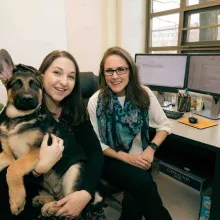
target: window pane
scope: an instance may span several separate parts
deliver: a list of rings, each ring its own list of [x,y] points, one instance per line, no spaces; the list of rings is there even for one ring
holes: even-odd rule
[[[216,0],[187,0],[187,6],[198,4],[206,2],[211,2]]]
[[[179,13],[175,14],[167,15],[165,16],[155,17],[152,19],[151,40],[151,45],[152,47],[165,46],[177,46],[178,41],[178,37],[179,17]]]
[[[176,51],[152,51],[149,53],[156,54],[175,54],[178,52]]]
[[[209,41],[213,41],[220,40],[220,27],[216,27],[218,28],[212,28],[196,29],[187,31],[187,42],[198,42]]]
[[[153,4],[151,5],[153,5],[152,12],[158,12],[172,9],[179,8],[180,6],[180,0],[171,0],[173,1],[167,0],[153,0]]]
[[[218,10],[207,11],[199,13],[191,14],[188,18],[188,27],[194,27],[210,25],[220,24],[220,9],[216,9]]]

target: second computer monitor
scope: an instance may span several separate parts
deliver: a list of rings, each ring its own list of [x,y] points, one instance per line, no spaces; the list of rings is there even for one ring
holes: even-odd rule
[[[170,91],[178,89],[182,89],[185,88],[186,81],[187,65],[187,55],[179,54],[174,54],[176,55],[170,54],[135,54],[135,60],[136,64],[139,70],[139,74],[140,80],[142,84],[150,86],[152,89],[166,91]]]
[[[187,86],[190,90],[201,93],[205,93],[207,94],[220,96],[220,55],[214,54],[213,55],[209,54],[202,54],[200,55],[190,55],[189,58],[189,66],[188,81]]]
[[[188,79],[187,86],[189,90],[194,91],[200,93],[208,94],[213,96],[211,108],[206,107],[205,105],[206,108],[200,112],[196,112],[196,114],[215,120],[220,118],[220,55],[218,54],[197,54],[193,55],[189,55],[189,66]]]

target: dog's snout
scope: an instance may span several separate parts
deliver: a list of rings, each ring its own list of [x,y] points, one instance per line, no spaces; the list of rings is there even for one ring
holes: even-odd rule
[[[30,95],[24,95],[22,98],[22,100],[28,102],[33,100],[33,97]]]
[[[17,109],[24,110],[30,110],[36,108],[38,104],[38,100],[37,97],[30,94],[24,94],[22,95],[18,95],[15,97],[14,104]]]

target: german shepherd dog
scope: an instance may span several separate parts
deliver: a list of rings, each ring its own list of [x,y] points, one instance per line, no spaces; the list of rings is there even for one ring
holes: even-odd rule
[[[6,107],[2,113],[4,115],[4,119],[0,126],[0,142],[2,146],[2,151],[0,154],[0,171],[8,165],[6,178],[9,190],[9,199],[11,212],[17,216],[24,208],[26,195],[23,180],[24,176],[33,170],[38,160],[39,150],[43,137],[47,133],[52,133],[64,140],[64,149],[62,158],[57,163],[49,172],[43,175],[41,184],[44,191],[33,199],[33,205],[37,206],[39,205],[43,206],[41,210],[43,216],[50,216],[55,214],[61,208],[54,206],[54,202],[61,199],[71,193],[80,189],[84,168],[85,155],[82,149],[77,144],[74,136],[69,129],[54,120],[43,105],[43,101],[42,75],[33,67],[22,65],[15,66],[10,56],[6,50],[0,50],[0,78],[6,87],[8,96],[8,102]],[[101,205],[102,201],[102,197],[96,191],[93,201],[86,208],[93,209]]]

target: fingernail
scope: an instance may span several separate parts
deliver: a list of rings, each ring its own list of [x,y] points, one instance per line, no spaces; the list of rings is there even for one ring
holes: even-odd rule
[[[57,204],[57,202],[54,202],[55,207]]]

